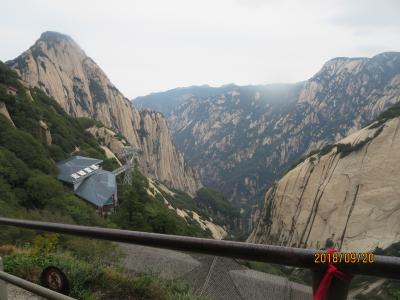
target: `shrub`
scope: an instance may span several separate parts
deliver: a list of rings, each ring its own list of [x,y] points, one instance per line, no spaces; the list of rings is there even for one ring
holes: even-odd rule
[[[34,240],[32,253],[35,255],[47,255],[56,251],[58,246],[58,241],[59,237],[58,234],[47,234],[43,235],[40,235],[36,236]]]
[[[14,253],[18,250],[17,249],[14,245],[7,244],[5,245],[0,245],[0,256],[9,255]]]
[[[76,257],[70,256],[66,253],[62,253],[50,255],[42,255],[38,256],[28,252],[22,252],[3,257],[4,261],[5,271],[19,277],[24,278],[35,283],[39,283],[40,275],[43,269],[49,266],[54,266],[60,268],[66,274],[70,284],[70,296],[79,299],[125,299],[129,298],[136,299],[153,299],[157,300],[182,299],[206,299],[196,297],[191,293],[188,285],[178,281],[164,281],[151,274],[143,274],[134,276],[123,273],[114,267],[99,263],[95,264],[82,260]]]
[[[23,184],[29,175],[29,170],[24,162],[17,158],[15,154],[0,146],[0,175],[9,183],[14,186],[19,186],[17,185]]]
[[[5,120],[3,116],[0,116],[0,123],[3,123],[3,126],[0,126],[0,144],[12,152],[20,159],[32,168],[38,169],[46,173],[51,174],[56,174],[56,168],[54,164],[50,161],[45,149],[42,144],[35,139],[29,134],[21,130],[10,127],[10,125],[4,126]]]
[[[26,186],[30,199],[35,208],[43,208],[47,205],[57,205],[60,199],[63,194],[63,187],[61,183],[52,176],[44,175],[34,175],[27,181]]]

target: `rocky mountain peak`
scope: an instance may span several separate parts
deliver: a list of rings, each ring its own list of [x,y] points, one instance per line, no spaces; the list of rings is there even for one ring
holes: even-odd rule
[[[17,71],[24,81],[43,90],[55,99],[67,113],[75,117],[86,117],[93,118],[103,123],[107,127],[124,136],[130,144],[141,151],[138,159],[144,173],[161,181],[169,183],[169,187],[183,190],[193,195],[201,185],[193,170],[187,166],[181,154],[177,151],[170,138],[170,133],[162,116],[150,118],[146,117],[147,114],[141,114],[113,84],[100,67],[90,58],[86,54],[74,40],[68,36],[60,33],[48,31],[43,33],[33,46],[15,59],[7,62],[8,65]]]
[[[175,143],[191,164],[199,170],[204,183],[223,192],[231,199],[240,203],[243,207],[251,209],[267,188],[271,186],[284,170],[288,168],[305,154],[342,138],[358,130],[370,122],[381,112],[400,100],[400,53],[390,52],[380,54],[370,58],[354,58],[340,57],[327,61],[318,73],[308,80],[297,84],[209,88],[201,91],[193,87],[183,92],[194,96],[187,100],[182,92],[172,91],[150,95],[137,100],[141,105],[164,112],[169,119]]]
[[[38,41],[55,42],[67,41],[71,42],[72,41],[73,43],[73,39],[69,36],[65,34],[54,31],[47,31],[42,33]]]
[[[364,57],[337,57],[330,60],[325,63],[319,72],[314,75],[311,79],[323,78],[327,78],[327,76],[337,76],[344,73],[351,73],[353,76],[362,71],[374,70],[379,69],[379,71],[383,71],[387,72],[391,69],[395,69],[397,71],[400,64],[400,52],[384,52],[374,56],[370,58]]]
[[[79,56],[83,59],[89,58],[81,48],[70,36],[57,32],[51,31],[47,31],[42,33],[40,37],[32,47],[33,49],[37,48],[41,48],[44,52],[53,50],[54,51],[60,51],[65,54],[67,54]]]
[[[362,66],[367,60],[368,62],[368,58],[364,58],[360,57],[360,58],[337,57],[326,62],[321,69],[314,77],[325,76],[336,76],[341,73],[346,72],[350,73],[353,72],[358,72]]]

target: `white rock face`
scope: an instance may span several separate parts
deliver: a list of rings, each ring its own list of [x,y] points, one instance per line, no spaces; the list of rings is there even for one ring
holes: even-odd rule
[[[141,130],[144,134],[140,139],[142,153],[141,154],[142,160],[138,160],[140,165],[147,176],[160,179],[169,187],[174,187],[187,192],[190,196],[194,196],[196,191],[202,187],[197,173],[187,165],[182,154],[176,150],[175,146],[172,144],[166,119],[160,113],[148,110],[140,110],[141,122]],[[153,168],[146,167],[147,162],[157,162]]]
[[[343,157],[334,146],[330,152],[322,156],[314,155],[290,171],[282,178],[268,191],[265,197],[265,206],[258,223],[248,240],[252,242],[300,247],[315,248],[324,247],[327,240],[332,239],[336,246],[343,251],[371,251],[376,247],[385,248],[400,240],[400,118],[395,118],[385,123],[380,134],[378,129],[363,129],[340,141],[341,144],[364,145],[360,148]]]
[[[81,48],[68,36],[53,32],[45,32],[33,46],[13,61],[9,61],[8,65],[15,69],[23,79],[31,85],[41,88],[56,99],[66,112],[75,117],[89,117],[100,121],[107,127],[120,132],[132,146],[142,150],[139,159],[140,166],[145,173],[167,183],[171,187],[183,190],[191,194],[195,193],[201,185],[197,175],[185,162],[182,156],[171,142],[169,130],[161,114],[146,112],[140,112],[131,106],[130,101],[115,87],[104,73],[91,58],[87,56]]]
[[[7,118],[11,123],[15,128],[15,125],[12,120],[10,116],[6,106],[4,102],[0,102],[0,114]]]
[[[40,120],[39,123],[41,130],[42,139],[46,142],[47,145],[51,145],[52,143],[52,138],[50,130],[47,125],[44,121]]]
[[[85,130],[98,140],[100,144],[108,149],[112,152],[112,155],[119,155],[122,151],[123,147],[129,143],[125,140],[125,139],[117,137],[115,132],[107,128],[103,127],[98,127],[94,126],[87,129]],[[111,153],[110,156],[111,158]]]

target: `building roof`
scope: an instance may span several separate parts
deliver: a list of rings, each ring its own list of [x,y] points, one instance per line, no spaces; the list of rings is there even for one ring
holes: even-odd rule
[[[72,183],[83,180],[85,178],[91,173],[99,169],[98,164],[102,163],[102,160],[87,157],[79,156],[74,156],[59,162],[57,164],[59,171],[58,179],[68,183]]]
[[[75,192],[78,196],[86,200],[94,205],[98,207],[102,207],[105,205],[113,205],[113,195],[116,196],[117,190],[116,176],[111,172],[99,169],[94,173],[88,177],[83,181]]]

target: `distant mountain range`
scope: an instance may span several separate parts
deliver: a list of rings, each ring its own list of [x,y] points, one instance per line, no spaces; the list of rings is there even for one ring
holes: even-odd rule
[[[167,117],[169,117],[177,107],[186,100],[190,99],[191,97],[204,98],[216,96],[220,94],[238,86],[234,84],[230,84],[219,87],[212,87],[208,85],[195,86],[185,87],[180,87],[163,92],[158,92],[152,93],[148,95],[135,98],[133,103],[135,107],[142,108],[150,108],[154,110],[163,113]]]
[[[370,122],[381,112],[400,100],[400,52],[390,52],[377,55],[371,58],[336,58],[325,63],[321,70],[307,81],[294,84],[287,84],[248,86],[239,86],[231,85],[215,88],[204,86],[174,89],[163,93],[157,93],[134,99],[133,103],[138,106],[159,110],[168,118],[174,140],[179,150],[183,152],[189,163],[200,172],[201,178],[205,184],[220,190],[249,212],[252,206],[259,204],[268,188],[294,163],[309,152],[334,142],[358,130]]]

